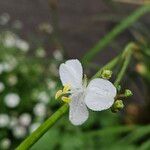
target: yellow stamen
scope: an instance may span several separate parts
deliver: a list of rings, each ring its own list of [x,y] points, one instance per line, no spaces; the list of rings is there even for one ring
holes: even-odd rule
[[[58,99],[63,93],[63,91],[62,90],[58,90],[55,95],[55,99]]]
[[[64,84],[63,93],[65,94],[69,91],[71,87],[70,84],[66,84],[65,86]]]
[[[63,96],[62,98],[62,102],[63,101],[67,103],[69,103],[71,100],[71,98]]]

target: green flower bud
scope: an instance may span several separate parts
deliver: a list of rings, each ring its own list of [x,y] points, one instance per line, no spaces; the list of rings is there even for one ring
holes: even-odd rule
[[[103,79],[110,79],[112,75],[112,71],[110,70],[103,70],[101,76]]]
[[[116,100],[113,105],[111,109],[113,113],[114,112],[117,112],[124,108],[124,105],[122,100]]]
[[[129,97],[133,95],[132,91],[128,89],[125,90],[125,95],[124,93],[125,97]]]

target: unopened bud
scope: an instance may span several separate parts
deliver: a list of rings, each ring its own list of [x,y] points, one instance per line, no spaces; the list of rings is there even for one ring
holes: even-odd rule
[[[112,71],[110,70],[103,70],[101,76],[103,79],[110,79],[112,75]]]
[[[124,108],[124,105],[122,100],[116,100],[113,105],[111,109],[113,113],[114,112],[117,112]]]
[[[128,89],[125,90],[125,95],[124,93],[125,97],[129,97],[133,95],[132,91]]]

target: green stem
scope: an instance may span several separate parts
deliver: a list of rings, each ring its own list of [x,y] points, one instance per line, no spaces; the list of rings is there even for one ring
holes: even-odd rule
[[[18,150],[28,150],[32,145],[38,141],[40,137],[41,137],[47,132],[49,128],[53,126],[56,122],[57,121],[68,111],[68,104],[65,104],[60,108],[49,118],[35,131],[27,138],[15,149]]]
[[[99,41],[98,42],[93,48],[89,50],[83,58],[82,61],[83,64],[86,65],[93,59],[93,57],[105,47],[117,36],[127,28],[135,22],[142,16],[146,13],[150,11],[150,5],[147,5],[143,6],[137,10],[132,14],[128,17],[122,21],[110,32],[105,36],[104,37],[104,38]]]
[[[137,49],[137,45],[133,43],[129,43],[125,48],[124,53],[123,52],[122,56],[124,59],[124,61],[121,69],[118,75],[117,76],[116,81],[115,79],[114,85],[117,86],[119,85],[123,77],[130,62],[132,54],[135,49],[136,47]]]
[[[92,79],[100,77],[103,70],[106,69],[111,69],[111,70],[115,67],[119,60],[121,55],[119,55],[113,59],[109,62],[107,63],[109,64],[107,64],[95,74],[92,78]]]

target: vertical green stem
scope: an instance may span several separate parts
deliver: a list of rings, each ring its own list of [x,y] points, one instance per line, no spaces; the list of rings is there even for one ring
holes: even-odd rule
[[[105,47],[117,36],[122,32],[136,21],[142,16],[146,13],[150,11],[150,5],[146,5],[144,6],[143,6],[137,10],[132,14],[121,22],[111,31],[105,36],[104,37],[104,38],[99,41],[98,42],[95,46],[86,53],[82,60],[82,63],[85,65],[87,65],[89,61],[91,61],[95,55],[99,52]]]
[[[122,56],[124,59],[122,67],[118,75],[117,76],[116,81],[115,79],[114,85],[117,86],[119,85],[123,77],[130,62],[133,51],[137,48],[137,45],[133,43],[129,43],[126,47],[124,53],[123,52]]]

